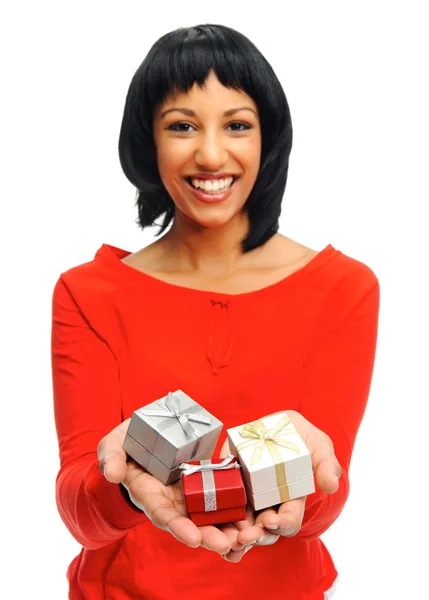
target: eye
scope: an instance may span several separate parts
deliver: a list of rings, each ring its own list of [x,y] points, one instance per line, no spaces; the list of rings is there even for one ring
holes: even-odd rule
[[[179,132],[185,132],[185,133],[189,131],[188,129],[180,129],[178,128],[189,127],[193,127],[188,123],[183,122],[179,123],[176,123],[168,127],[168,130]]]
[[[231,123],[228,127],[238,126],[243,128],[245,129],[240,129],[234,128],[233,131],[241,132],[246,130],[251,129],[251,126],[247,124],[239,122],[233,122],[235,123]]]

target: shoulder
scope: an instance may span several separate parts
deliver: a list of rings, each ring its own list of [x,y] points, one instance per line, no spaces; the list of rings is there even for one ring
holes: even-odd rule
[[[351,256],[329,244],[319,251],[307,247],[292,241],[291,247],[295,249],[298,259],[303,261],[307,276],[301,279],[303,284],[310,294],[314,306],[318,306],[319,314],[328,321],[340,320],[363,304],[365,310],[377,312],[379,304],[379,283],[378,278],[371,266],[355,257]],[[301,253],[302,259],[298,258]]]
[[[96,252],[94,257],[90,260],[72,267],[60,273],[53,290],[53,299],[54,307],[56,304],[67,305],[77,307],[83,311],[91,310],[92,307],[98,307],[104,303],[105,299],[114,295],[120,290],[120,275],[112,265],[112,260],[117,260],[113,255],[109,257],[108,252],[108,248],[103,244]]]
[[[310,269],[312,273],[311,281],[313,285],[318,287],[325,292],[339,288],[344,291],[345,289],[349,288],[357,293],[364,292],[369,289],[378,284],[378,279],[374,271],[369,265],[362,261],[345,253],[340,249],[335,248],[332,244],[328,244],[320,250],[315,250],[291,240],[292,244],[290,246],[293,250],[294,254],[290,254],[298,264],[312,266],[314,262],[314,269]]]
[[[65,340],[73,339],[73,333],[81,329],[91,329],[97,337],[107,343],[116,356],[121,330],[121,323],[118,317],[118,306],[127,308],[132,297],[124,288],[122,270],[118,267],[119,257],[127,252],[103,244],[96,253],[93,259],[74,266],[62,272],[55,283],[52,295],[52,331],[62,331]]]
[[[332,332],[337,330],[343,322],[350,322],[364,324],[368,319],[375,323],[378,319],[380,296],[379,281],[372,268],[362,261],[348,255],[335,248],[331,259],[326,263],[323,268],[316,272],[312,282],[317,286],[319,293],[319,327],[322,332]]]
[[[358,298],[375,287],[379,287],[379,283],[378,278],[374,271],[368,264],[337,249],[336,250],[333,259],[329,264],[330,284],[331,288],[340,290],[342,294],[346,293],[352,297]]]
[[[55,283],[52,295],[52,339],[61,340],[65,344],[73,343],[77,340],[91,340],[97,338],[108,345],[114,354],[118,357],[120,334],[120,326],[116,317],[117,298],[121,293],[121,287],[116,270],[109,265],[109,259],[100,259],[98,252],[92,260],[74,266],[62,272]]]
[[[350,256],[328,243],[323,249],[314,249],[284,236],[278,235],[271,249],[271,253],[279,264],[286,265],[293,265],[295,270],[308,266],[311,273],[311,284],[326,292],[338,286],[364,290],[378,284],[378,279],[371,267],[358,259]]]

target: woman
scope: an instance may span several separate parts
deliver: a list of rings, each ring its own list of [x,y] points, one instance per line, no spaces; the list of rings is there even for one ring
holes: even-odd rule
[[[169,32],[155,43],[133,78],[127,96],[119,142],[120,159],[125,174],[138,191],[138,223],[143,229],[162,217],[161,238],[134,254],[103,243],[93,260],[61,274],[53,294],[52,361],[56,423],[62,464],[57,480],[57,507],[70,532],[84,547],[68,569],[70,599],[136,599],[268,597],[298,599],[332,598],[337,572],[320,536],[339,516],[349,493],[348,471],[355,439],[368,400],[376,346],[379,297],[378,280],[370,268],[329,245],[317,252],[278,233],[281,203],[286,183],[292,139],[291,117],[284,92],[269,63],[245,36],[223,25],[202,25]],[[246,521],[218,526],[197,527],[186,517],[180,483],[166,487],[125,456],[122,446],[132,411],[176,389],[182,389],[225,423],[215,454],[226,455],[225,429],[285,409],[312,453],[316,493],[255,514],[249,506]]]

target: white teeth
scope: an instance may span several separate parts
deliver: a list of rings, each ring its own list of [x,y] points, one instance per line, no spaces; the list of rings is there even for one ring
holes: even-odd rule
[[[216,193],[220,191],[226,191],[232,184],[234,180],[234,177],[228,177],[223,179],[209,180],[200,180],[192,178],[191,181],[194,188],[200,188],[205,191],[208,192]]]

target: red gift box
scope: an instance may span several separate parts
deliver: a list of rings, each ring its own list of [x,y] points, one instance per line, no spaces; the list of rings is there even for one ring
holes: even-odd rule
[[[240,466],[234,457],[229,456],[225,459],[215,459],[184,463],[181,467],[185,470],[182,475],[182,483],[187,511],[191,520],[198,526],[232,522],[246,519],[246,493],[241,473]],[[210,465],[222,465],[222,468],[210,468]],[[192,466],[197,466],[200,470],[193,472]],[[189,470],[190,474],[184,474]]]

